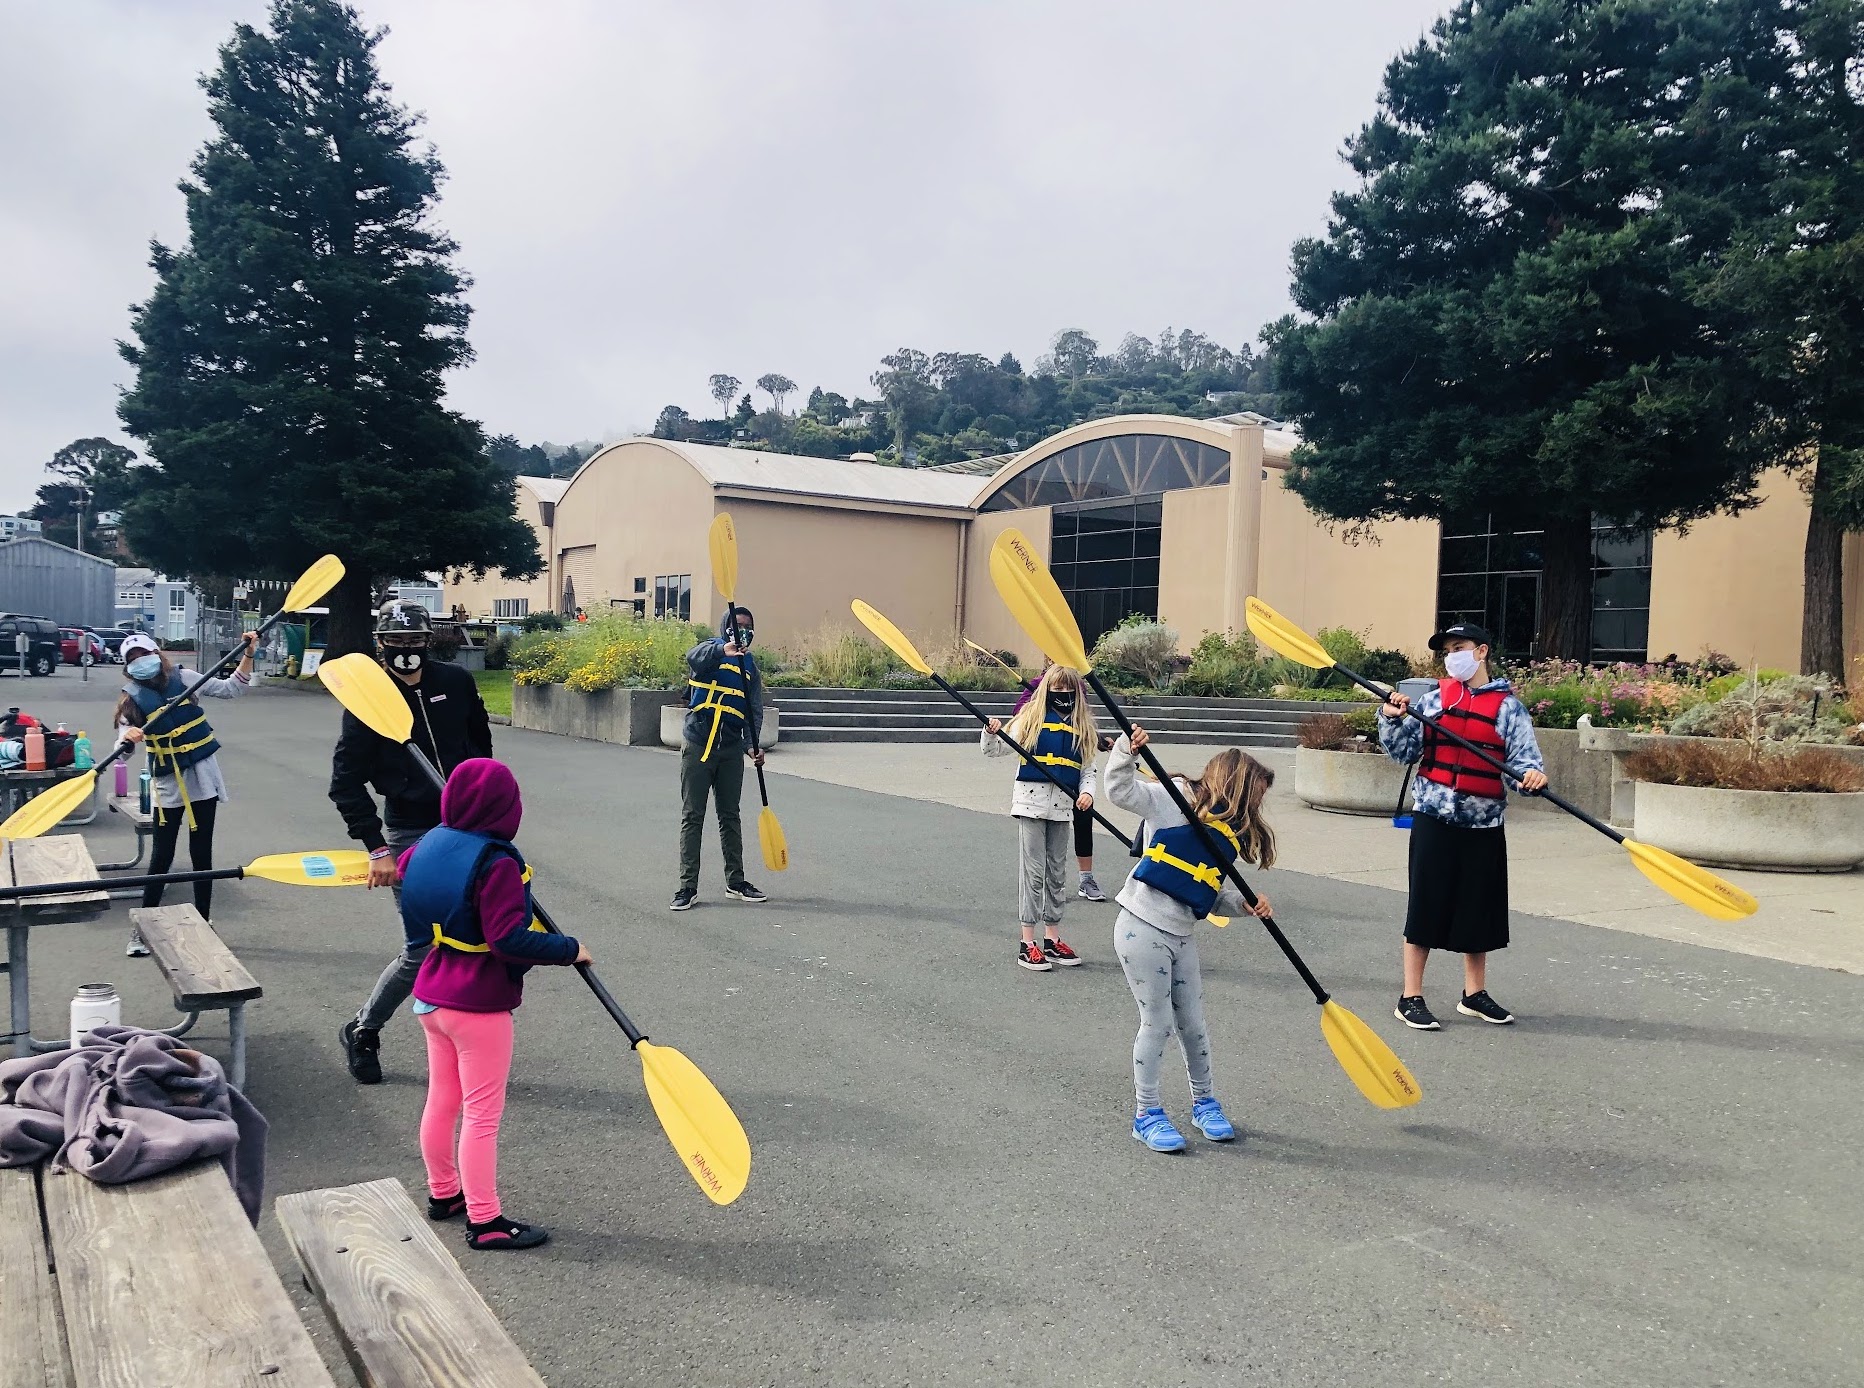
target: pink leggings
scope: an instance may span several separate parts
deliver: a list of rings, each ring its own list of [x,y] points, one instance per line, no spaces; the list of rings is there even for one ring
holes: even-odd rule
[[[419,1133],[431,1196],[442,1199],[465,1192],[469,1220],[478,1224],[500,1217],[501,1207],[496,1187],[498,1134],[513,1051],[513,1015],[509,1012],[473,1012],[443,1008],[419,1015],[427,1040],[430,1087]],[[464,1121],[459,1135],[457,1166],[454,1157],[455,1128],[464,1108]]]

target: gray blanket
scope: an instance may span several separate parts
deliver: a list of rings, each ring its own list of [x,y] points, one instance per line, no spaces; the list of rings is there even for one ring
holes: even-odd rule
[[[249,1218],[256,1226],[261,1208],[267,1123],[257,1109],[228,1084],[219,1061],[189,1048],[178,1038],[127,1026],[102,1026],[88,1033],[85,1046],[0,1063],[0,1167],[28,1166],[50,1155],[58,1168],[68,1168],[104,1184],[129,1183],[209,1157],[220,1159]]]

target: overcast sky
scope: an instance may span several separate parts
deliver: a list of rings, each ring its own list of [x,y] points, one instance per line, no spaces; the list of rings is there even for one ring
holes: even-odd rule
[[[1111,347],[1125,332],[1189,326],[1236,347],[1285,310],[1289,244],[1324,227],[1329,192],[1348,183],[1340,142],[1370,116],[1385,62],[1416,40],[1449,0],[1210,0],[1209,4],[1088,0],[686,0],[363,0],[364,21],[392,29],[377,56],[400,101],[419,111],[450,175],[438,213],[472,279],[474,363],[450,381],[455,407],[526,442],[598,439],[646,429],[664,403],[712,413],[706,377],[781,372],[810,387],[862,393],[880,356],[900,346],[1036,357],[1057,329],[1082,326]],[[264,0],[0,0],[0,510],[28,505],[52,451],[77,436],[123,436],[113,406],[130,372],[113,348],[148,287],[147,240],[186,240],[178,180],[210,132],[197,80],[236,21],[263,22]]]

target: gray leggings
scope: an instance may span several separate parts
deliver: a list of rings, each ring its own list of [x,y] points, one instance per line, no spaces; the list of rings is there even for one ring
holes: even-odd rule
[[[1134,1046],[1133,1065],[1137,1108],[1160,1106],[1160,1068],[1168,1041],[1176,1033],[1183,1052],[1193,1101],[1212,1096],[1209,1041],[1203,1008],[1198,949],[1195,934],[1177,935],[1162,931],[1123,909],[1115,922],[1114,945],[1141,1016]]]
[[[1018,817],[1019,834],[1019,924],[1030,928],[1039,923],[1057,926],[1062,918],[1068,866],[1067,854],[1072,835],[1072,820],[1055,821]]]

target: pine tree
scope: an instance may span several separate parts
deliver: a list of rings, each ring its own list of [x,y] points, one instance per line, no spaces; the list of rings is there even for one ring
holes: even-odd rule
[[[1495,513],[1544,532],[1540,653],[1585,659],[1591,647],[1591,536],[1595,521],[1657,529],[1753,504],[1757,477],[1779,443],[1755,404],[1751,367],[1734,348],[1741,313],[1703,293],[1741,229],[1761,213],[1767,178],[1761,155],[1744,140],[1757,118],[1744,5],[1720,0],[1466,0],[1388,68],[1377,117],[1348,145],[1359,188],[1335,198],[1328,237],[1296,245],[1293,297],[1305,316],[1273,326],[1277,383],[1306,440],[1289,480],[1316,512],[1347,521]]]
[[[190,244],[179,250],[153,244],[157,287],[132,320],[136,342],[119,348],[138,373],[118,412],[154,460],[124,518],[138,556],[169,572],[293,576],[321,552],[336,552],[349,572],[329,598],[331,654],[368,647],[371,594],[379,581],[438,568],[532,576],[542,568],[531,532],[514,515],[512,477],[486,457],[480,427],[444,405],[443,373],[468,361],[466,278],[451,265],[455,243],[426,223],[444,173],[433,151],[416,145],[417,118],[393,101],[374,59],[385,30],[365,31],[354,8],[334,0],[273,0],[266,32],[239,24],[203,84],[216,130],[184,181]]]

